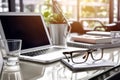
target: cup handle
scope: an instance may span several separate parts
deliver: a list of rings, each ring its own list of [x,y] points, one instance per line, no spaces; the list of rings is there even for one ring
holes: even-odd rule
[[[67,33],[64,33],[65,38],[67,38],[67,37],[70,33],[72,28],[70,24],[68,22],[68,27],[67,25],[68,28]]]

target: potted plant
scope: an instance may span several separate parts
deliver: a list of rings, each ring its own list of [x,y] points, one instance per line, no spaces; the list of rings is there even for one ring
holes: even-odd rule
[[[62,13],[55,13],[53,12],[53,8],[51,7],[52,6],[47,4],[47,8],[43,11],[44,20],[46,21],[46,25],[48,26],[48,30],[49,30],[52,42],[54,45],[66,45],[66,38],[68,31],[67,33],[68,29],[68,26],[65,18]]]
[[[48,17],[49,20],[48,20],[50,24],[65,24],[66,23],[65,18],[61,15],[63,14],[58,13],[55,13],[51,14],[49,17],[48,15],[49,19]]]
[[[51,14],[48,18],[49,28],[51,38],[54,45],[59,45],[66,46],[66,38],[68,30],[68,26],[65,19],[62,14],[56,13]]]

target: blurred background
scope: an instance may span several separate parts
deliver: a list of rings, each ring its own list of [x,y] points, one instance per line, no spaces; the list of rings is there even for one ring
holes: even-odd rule
[[[83,23],[85,31],[86,30],[90,30],[94,29],[95,26],[98,26],[102,24],[107,24],[119,21],[120,19],[120,0],[0,0],[0,12],[31,12],[40,13],[40,12],[44,15],[52,14],[51,13],[51,11],[54,11],[54,1],[56,1],[61,9],[63,13],[67,18],[69,22],[78,21]]]

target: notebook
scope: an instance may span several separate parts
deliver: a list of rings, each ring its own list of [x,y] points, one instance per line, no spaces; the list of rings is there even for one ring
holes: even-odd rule
[[[106,60],[100,60],[95,62],[91,60],[87,60],[87,62],[79,64],[76,64],[71,61],[70,59],[69,63],[67,59],[61,59],[61,62],[71,70],[74,72],[84,71],[88,70],[92,70],[103,69],[106,67],[114,67],[116,64],[114,62]],[[78,60],[79,60],[79,59],[78,58]]]
[[[69,47],[65,48],[58,46],[53,46],[51,41],[50,38],[47,28],[43,19],[43,16],[39,13],[32,13],[14,12],[11,12],[7,13],[0,13],[0,26],[1,38],[10,39],[22,39],[22,53],[20,55],[20,59],[39,62],[45,63],[49,63],[57,61],[65,57],[64,56],[62,53],[64,51],[75,50],[79,49],[77,48]]]

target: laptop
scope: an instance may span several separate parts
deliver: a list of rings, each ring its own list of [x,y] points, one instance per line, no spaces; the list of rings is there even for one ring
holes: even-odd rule
[[[3,58],[3,57],[1,53],[0,54],[0,79],[1,79],[3,68],[3,63],[4,65]]]
[[[22,50],[20,55],[20,59],[32,61],[44,63],[49,63],[57,61],[65,57],[62,53],[62,52],[67,51],[78,50],[79,48],[70,47],[64,48],[60,46],[53,46],[50,38],[48,30],[43,19],[43,16],[39,13],[32,13],[14,12],[11,12],[7,13],[0,13],[0,26],[1,38],[4,39],[22,39]]]

